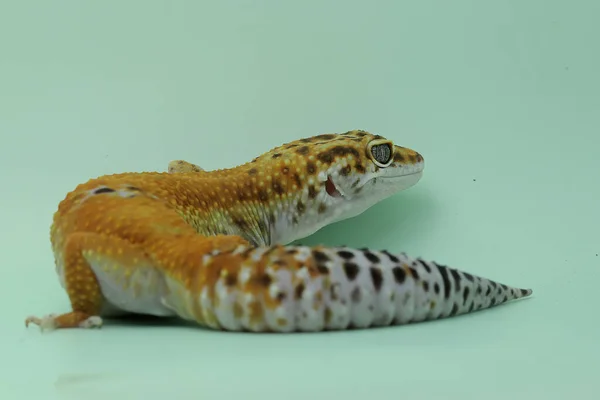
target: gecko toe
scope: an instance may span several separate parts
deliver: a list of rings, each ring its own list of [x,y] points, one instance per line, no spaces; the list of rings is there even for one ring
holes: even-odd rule
[[[79,327],[87,329],[99,328],[103,326],[103,321],[101,317],[97,316],[91,316],[79,324]]]
[[[43,317],[29,316],[25,321],[26,328],[32,323],[38,326],[41,331],[52,330],[56,328],[55,322],[58,314],[49,314]]]

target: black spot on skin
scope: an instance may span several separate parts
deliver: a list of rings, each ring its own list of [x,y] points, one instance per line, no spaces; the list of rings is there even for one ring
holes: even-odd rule
[[[392,254],[388,251],[387,250],[383,250],[382,253],[383,253],[394,263],[398,263],[400,261],[398,257]]]
[[[296,287],[294,292],[295,298],[296,300],[301,299],[303,293],[305,289],[305,285],[303,283],[299,283]]]
[[[281,155],[280,153],[274,153],[272,156],[273,159],[279,158]]]
[[[404,161],[404,157],[403,156],[400,152],[396,151],[394,154],[393,161],[398,163],[402,163]]]
[[[284,190],[279,181],[273,179],[272,184],[273,191],[279,195],[283,194]]]
[[[376,291],[380,291],[383,282],[383,278],[381,270],[378,268],[371,267],[370,270],[371,278],[373,282]]]
[[[286,250],[286,253],[289,254],[293,255],[297,253],[297,249],[293,248],[290,248]]]
[[[319,203],[318,212],[319,214],[323,213],[327,210],[327,206],[325,204],[321,203],[320,205]]]
[[[237,284],[237,279],[236,275],[229,273],[228,273],[225,278],[225,285],[229,287],[234,286]]]
[[[315,173],[316,172],[316,168],[315,164],[311,162],[307,162],[307,167],[306,165],[307,173],[311,175]]]
[[[463,274],[467,280],[471,281],[469,282],[474,282],[474,278],[473,275],[469,274],[470,273],[463,272]]]
[[[427,292],[429,291],[429,283],[426,281],[422,281],[422,286],[424,291]]]
[[[492,281],[489,282],[492,288],[495,289],[497,286],[496,282]]]
[[[299,223],[298,217],[294,216],[292,216],[292,223],[295,225]]]
[[[360,132],[356,133],[356,136],[363,137],[367,135],[367,133],[363,131],[358,131]]]
[[[424,261],[421,259],[416,259],[416,261],[428,272],[426,273],[431,273],[431,269],[429,265]]]
[[[496,299],[494,298],[491,299],[490,307],[495,306],[496,304]]]
[[[318,155],[318,159],[324,163],[325,163],[329,164],[333,162],[333,157],[329,150],[326,152],[321,153]]]
[[[357,287],[355,287],[351,293],[351,297],[352,301],[356,302],[360,302],[362,295],[361,297],[361,292],[359,288]]]
[[[360,153],[355,149],[351,147],[336,146],[326,151],[318,154],[317,158],[321,161],[325,163],[331,163],[335,157],[343,157],[350,154],[358,158]]]
[[[355,188],[360,182],[360,179],[356,179],[351,186],[351,188]]]
[[[379,263],[380,261],[379,257],[378,257],[367,249],[363,249],[363,251],[362,251],[365,257],[372,263]]]
[[[346,275],[349,280],[352,281],[356,278],[359,272],[359,268],[358,265],[352,262],[345,262],[343,266]]]
[[[265,274],[261,274],[257,276],[256,279],[259,284],[264,287],[268,287],[272,282],[272,278],[269,275]]]
[[[250,169],[249,169],[247,173],[250,175],[254,175],[258,173],[256,172],[258,172],[256,168],[252,168]]]
[[[317,270],[318,270],[320,274],[325,275],[329,274],[330,271],[325,265],[321,264],[317,264]]]
[[[440,290],[440,287],[438,283],[436,282],[434,285],[434,290],[435,294],[439,294]]]
[[[343,176],[347,176],[349,175],[351,171],[351,167],[347,165],[347,166],[344,167],[340,169],[340,174]]]
[[[338,256],[345,259],[345,260],[349,260],[353,258],[354,257],[354,253],[351,252],[346,250],[341,250],[337,252]]]
[[[488,286],[486,291],[485,294],[486,297],[490,295],[491,291],[491,286]]]
[[[501,284],[501,288],[505,291],[509,290],[508,289],[507,285],[503,284]]]
[[[309,153],[309,147],[307,146],[303,146],[299,148],[296,151],[298,154],[305,155]]]
[[[410,267],[408,268],[410,272],[410,273],[415,280],[418,280],[420,277],[418,273],[415,268]]]
[[[305,143],[310,143],[313,139],[313,137],[309,137],[311,138],[304,138],[299,140],[300,142]]]
[[[395,280],[397,284],[403,284],[406,278],[406,273],[402,267],[397,266],[396,268],[395,266],[392,270]]]
[[[237,217],[235,217],[232,219],[232,223],[236,225],[238,227],[243,231],[247,229],[248,229],[248,224],[245,219]]]
[[[133,186],[127,186],[127,189],[131,191],[141,191],[141,189]]]
[[[528,294],[528,291],[525,289],[520,289],[520,292],[522,296],[524,296]]]
[[[270,212],[269,216],[269,220],[271,224],[275,224],[276,220],[275,222],[275,216],[273,212]]]
[[[319,250],[313,250],[312,253],[312,255],[317,262],[323,263],[329,261],[330,259],[325,253]]]
[[[298,201],[297,205],[296,207],[299,214],[303,214],[305,211],[305,205],[301,202],[303,201]]]
[[[508,299],[506,295],[505,295],[502,301],[503,302],[507,302]]]
[[[361,173],[365,173],[366,171],[365,167],[360,163],[357,162],[354,167],[355,168],[357,172]]]
[[[294,173],[292,177],[294,180],[295,184],[299,187],[303,186],[302,185],[302,182],[300,176],[296,173]]]
[[[258,194],[259,200],[264,202],[268,200],[268,196],[267,192],[263,189],[262,189],[258,191]]]
[[[450,315],[452,316],[456,315],[459,309],[457,304],[455,303],[452,308]]]
[[[286,294],[283,292],[279,292],[277,295],[277,300],[280,302],[284,301],[286,298]]]
[[[448,274],[448,268],[445,266],[440,265],[436,265],[442,277],[444,289],[444,296],[447,300],[450,296],[450,292],[451,286]]]
[[[103,187],[103,188],[96,189],[94,192],[94,194],[112,193],[116,191],[112,189],[107,187]]]
[[[324,140],[331,140],[336,138],[337,136],[338,135],[330,134],[323,134],[315,136],[315,139]]]
[[[460,291],[460,284],[461,279],[459,273],[454,269],[450,269],[451,274],[454,280],[455,285],[455,289],[456,291]]]
[[[318,194],[313,185],[309,186],[308,191],[309,198],[314,199],[317,195]]]
[[[463,294],[463,304],[466,304],[468,299],[469,293],[470,292],[468,287],[464,287]]]
[[[475,306],[475,302],[473,301],[470,306],[468,310],[469,313],[472,312]]]
[[[251,253],[255,250],[251,247],[247,247],[242,253],[241,255],[244,259],[245,258],[249,257],[250,253]]]

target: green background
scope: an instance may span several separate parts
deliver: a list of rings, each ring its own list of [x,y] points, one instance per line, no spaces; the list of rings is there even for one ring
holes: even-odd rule
[[[0,6],[0,115],[2,190],[0,271],[1,315],[0,398],[33,398],[114,399],[165,398],[196,399],[322,399],[409,398],[413,399],[596,398],[598,362],[599,203],[600,51],[599,1],[470,0],[438,1],[40,1],[3,1]],[[467,316],[388,329],[303,335],[252,335],[211,332],[186,325],[145,320],[106,326],[98,331],[69,330],[40,334],[36,327],[24,328],[24,317],[68,310],[68,302],[55,274],[47,230],[58,203],[75,185],[97,175],[132,170],[165,170],[170,159],[186,159],[209,169],[234,166],[284,142],[301,137],[363,128],[420,151],[426,159],[425,175],[417,186],[377,205],[360,216],[325,228],[302,243],[348,244],[404,251],[510,284],[534,288],[533,298]]]

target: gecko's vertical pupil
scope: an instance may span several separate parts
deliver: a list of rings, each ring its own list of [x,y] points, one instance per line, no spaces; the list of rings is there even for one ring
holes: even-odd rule
[[[376,161],[382,164],[386,164],[390,161],[391,155],[391,150],[389,145],[385,144],[379,144],[381,145],[376,145],[371,148],[371,151],[373,156]]]

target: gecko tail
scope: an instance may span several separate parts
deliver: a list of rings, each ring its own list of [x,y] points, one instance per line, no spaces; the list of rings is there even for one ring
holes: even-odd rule
[[[434,262],[408,256],[404,253],[393,254],[384,250],[358,249],[346,247],[298,246],[291,245],[240,249],[232,253],[225,253],[206,257],[204,266],[199,270],[204,276],[198,278],[198,292],[167,298],[167,303],[183,317],[213,329],[258,332],[313,332],[331,330],[362,329],[398,325],[445,318],[490,308],[517,299],[530,296],[533,290],[513,287]],[[170,293],[183,293],[172,286]],[[178,284],[171,281],[170,286]]]

